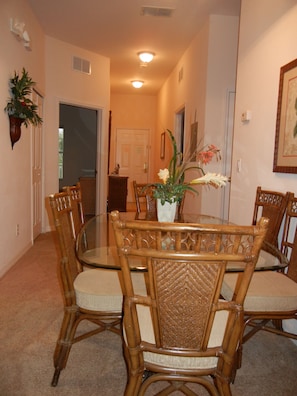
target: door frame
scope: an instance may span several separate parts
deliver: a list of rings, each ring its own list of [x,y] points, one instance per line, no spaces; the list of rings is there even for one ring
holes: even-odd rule
[[[32,125],[31,128],[30,140],[31,152],[30,166],[31,194],[31,239],[33,243],[36,238],[43,232],[44,216],[44,206],[43,204],[44,190],[44,134],[43,123],[36,127]],[[39,161],[40,163],[40,188],[38,201],[37,206],[34,197],[34,185],[33,166],[35,162],[35,156],[36,152],[34,149],[34,135],[37,128],[40,133],[39,155],[40,155]],[[40,110],[39,103],[35,103],[39,106],[38,107],[39,114],[43,120],[44,116],[44,95],[37,89],[33,87],[33,93],[37,95],[42,105]],[[34,213],[39,210],[40,219],[38,227],[37,229],[34,223],[35,219]],[[32,101],[34,98],[32,95]]]
[[[105,183],[107,172],[107,155],[105,155],[107,152],[107,137],[102,132],[105,128],[105,118],[106,116],[108,121],[109,111],[102,107],[93,106],[89,104],[58,98],[57,102],[58,122],[58,128],[59,128],[60,117],[60,113],[59,109],[61,104],[83,108],[97,111],[97,141],[96,164],[96,214],[106,212],[107,183]],[[58,178],[58,162],[57,164],[57,176]],[[58,129],[57,130],[57,142],[58,140]],[[59,185],[59,182],[57,178],[57,184]]]
[[[221,219],[229,220],[230,201],[231,179],[232,154],[233,152],[233,139],[234,121],[235,99],[236,93],[234,89],[228,89],[226,95],[226,101],[227,105],[226,114],[225,128],[224,139],[224,146],[223,169],[222,173],[228,177],[229,181],[226,186],[222,189],[221,202]]]

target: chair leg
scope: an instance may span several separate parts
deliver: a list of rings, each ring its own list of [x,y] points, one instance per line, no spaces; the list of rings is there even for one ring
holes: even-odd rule
[[[258,322],[257,322],[252,318],[248,318],[245,322],[244,326],[245,328],[248,326],[254,327],[250,330],[243,336],[242,343],[244,343],[250,339],[254,334],[261,330],[265,329],[266,324],[271,320],[269,319],[264,319]]]
[[[78,320],[78,309],[75,305],[71,307],[66,307],[64,311],[64,315],[60,332],[59,338],[57,342],[54,354],[54,363],[55,371],[52,380],[51,384],[54,388],[58,383],[59,378],[60,374],[60,371],[66,367],[67,362],[70,351],[72,346],[76,328],[79,322]]]
[[[282,320],[280,319],[276,319],[272,320],[272,322],[276,329],[280,331],[283,331]]]
[[[51,385],[52,387],[56,387],[58,383],[59,378],[61,370],[59,369],[55,369],[55,370],[52,380]]]
[[[225,381],[222,381],[219,379],[218,378],[216,382],[219,393],[220,396],[232,396],[230,384]]]
[[[142,380],[142,375],[141,373],[137,375],[129,375],[128,382],[125,391],[124,395],[127,396],[136,396],[140,395],[139,391],[141,386]]]

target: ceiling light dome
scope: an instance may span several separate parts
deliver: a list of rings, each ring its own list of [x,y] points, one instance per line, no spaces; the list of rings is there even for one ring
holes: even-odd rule
[[[138,55],[141,61],[145,63],[148,63],[152,61],[155,55],[153,52],[152,52],[142,51],[144,52],[139,52]]]
[[[143,86],[144,82],[139,80],[135,80],[131,81],[131,82],[134,88],[141,88]]]

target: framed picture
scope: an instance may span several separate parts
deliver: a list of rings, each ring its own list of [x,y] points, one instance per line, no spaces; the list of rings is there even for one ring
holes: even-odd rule
[[[273,171],[275,172],[288,173],[297,173],[297,59],[281,67],[280,72],[279,92],[277,113],[274,156]]]
[[[161,135],[160,150],[160,159],[164,159],[165,157],[165,133],[164,131]]]
[[[197,121],[191,124],[190,148],[190,155],[192,155],[190,159],[188,160],[191,162],[196,162],[196,154],[198,135],[198,123]]]

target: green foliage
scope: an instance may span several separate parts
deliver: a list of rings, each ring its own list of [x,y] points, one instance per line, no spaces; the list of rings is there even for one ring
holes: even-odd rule
[[[42,119],[38,114],[38,108],[29,97],[32,91],[33,86],[36,84],[28,74],[28,72],[23,67],[21,78],[15,71],[14,77],[9,80],[9,84],[11,93],[11,97],[8,102],[4,110],[10,116],[23,119],[24,124],[27,126],[31,123],[32,125],[36,126],[42,123]]]
[[[183,160],[182,153],[178,151],[176,142],[175,138],[170,130],[167,130],[172,146],[173,150],[173,154],[171,159],[169,163],[168,172],[168,178],[161,183],[154,183],[155,188],[153,193],[154,197],[161,200],[162,206],[166,201],[171,203],[176,202],[180,203],[186,191],[191,191],[196,194],[199,192],[189,185],[189,183],[184,183],[185,172],[190,169],[194,169],[198,170],[200,175],[204,175],[203,167],[197,166],[189,166],[187,162]],[[162,179],[159,172],[158,176]]]
[[[172,145],[173,153],[172,157],[169,163],[168,169],[160,169],[158,175],[162,182],[150,184],[146,187],[154,186],[154,192],[153,194],[156,199],[160,199],[163,206],[167,202],[171,203],[176,202],[180,203],[186,191],[191,191],[196,194],[199,192],[193,188],[192,185],[209,185],[216,188],[225,186],[229,178],[220,174],[212,173],[204,173],[203,164],[208,164],[212,160],[214,156],[218,159],[221,159],[220,154],[220,150],[213,144],[199,148],[199,144],[194,150],[184,157],[182,153],[178,151],[176,141],[171,131],[167,130]],[[198,177],[189,182],[185,182],[185,172],[191,169],[198,171]],[[190,162],[195,159],[197,163]]]

